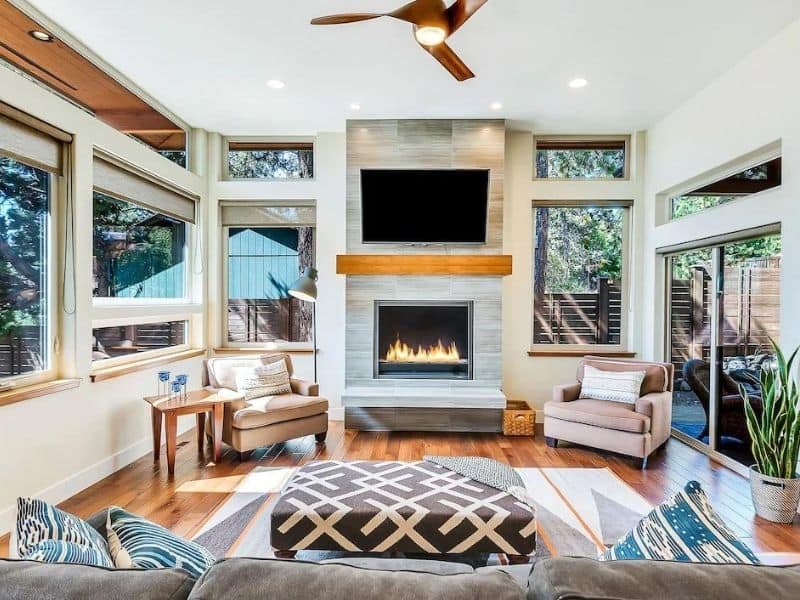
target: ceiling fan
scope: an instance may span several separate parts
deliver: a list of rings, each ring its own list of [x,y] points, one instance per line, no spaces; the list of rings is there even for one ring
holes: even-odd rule
[[[435,58],[460,82],[476,76],[450,47],[444,42],[455,32],[476,12],[489,0],[456,0],[449,8],[444,0],[415,0],[391,12],[385,13],[348,13],[315,18],[310,23],[314,25],[336,25],[364,21],[386,16],[411,23],[414,28],[414,34],[418,43]]]

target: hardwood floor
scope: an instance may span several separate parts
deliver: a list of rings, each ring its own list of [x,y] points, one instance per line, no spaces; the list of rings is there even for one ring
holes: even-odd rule
[[[84,517],[110,505],[118,505],[152,520],[184,536],[191,536],[220,503],[228,497],[231,484],[257,466],[294,466],[316,459],[365,460],[417,460],[426,454],[489,456],[519,467],[608,467],[653,504],[661,503],[692,479],[699,481],[708,494],[714,507],[734,531],[758,552],[800,552],[800,517],[790,526],[772,524],[754,516],[747,480],[674,439],[651,457],[647,471],[638,471],[632,459],[604,452],[563,444],[557,449],[547,448],[541,430],[535,439],[506,437],[496,434],[456,434],[361,432],[345,430],[340,422],[332,423],[326,445],[317,445],[312,436],[254,451],[247,462],[240,462],[236,452],[226,448],[218,465],[209,464],[210,449],[206,448],[204,459],[198,454],[193,430],[179,437],[174,478],[168,478],[163,447],[160,464],[154,464],[150,454],[60,504],[63,509]],[[0,539],[0,556],[7,556],[8,539]],[[201,487],[192,482],[206,481]]]

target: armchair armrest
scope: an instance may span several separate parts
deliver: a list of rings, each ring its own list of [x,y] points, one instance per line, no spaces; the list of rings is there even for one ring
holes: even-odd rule
[[[660,392],[647,394],[639,398],[634,405],[635,412],[648,416],[651,421],[651,434],[653,438],[653,449],[657,448],[669,438],[671,433],[672,403],[672,392]]]
[[[318,383],[291,377],[290,381],[290,385],[293,393],[305,396],[319,396],[319,385]]]
[[[555,402],[570,402],[578,399],[581,391],[581,383],[574,383],[572,384],[567,384],[554,386],[553,390],[552,399]]]

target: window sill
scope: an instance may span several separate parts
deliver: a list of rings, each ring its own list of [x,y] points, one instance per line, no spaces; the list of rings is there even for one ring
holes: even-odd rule
[[[168,364],[187,359],[205,355],[206,349],[191,349],[174,353],[141,360],[117,366],[104,368],[93,368],[90,374],[91,382],[98,382],[145,370],[154,367]]]
[[[587,349],[583,350],[579,349],[560,350],[556,349],[552,350],[534,349],[530,349],[527,354],[532,357],[578,357],[580,358],[588,356],[624,358],[635,358],[637,353],[623,350],[614,350],[606,351],[594,349]]]
[[[74,378],[69,379],[59,379],[51,381],[24,386],[0,392],[0,406],[8,405],[34,398],[40,397],[79,387],[82,379]]]
[[[314,354],[313,346],[309,345],[283,345],[240,347],[219,347],[213,348],[214,355],[232,355],[253,354],[276,353],[303,353]],[[319,354],[319,349],[316,350]]]

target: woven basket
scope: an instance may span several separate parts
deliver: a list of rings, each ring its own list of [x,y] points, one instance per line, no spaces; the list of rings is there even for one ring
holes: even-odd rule
[[[759,472],[757,466],[753,465],[750,469],[750,478],[751,496],[757,515],[772,522],[783,523],[792,523],[800,502],[800,478],[790,479],[778,478],[764,475]]]
[[[508,401],[507,406],[503,414],[503,433],[507,436],[535,436],[535,412],[525,401]]]

